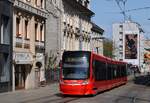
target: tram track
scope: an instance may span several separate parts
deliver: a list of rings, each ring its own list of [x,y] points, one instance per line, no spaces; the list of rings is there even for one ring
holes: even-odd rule
[[[128,100],[129,102],[127,103],[136,103],[140,101],[141,102],[143,102],[150,103],[150,100],[136,97],[137,96],[132,97],[126,96],[117,96],[120,97],[116,99],[115,102],[116,103],[124,103],[122,102]]]

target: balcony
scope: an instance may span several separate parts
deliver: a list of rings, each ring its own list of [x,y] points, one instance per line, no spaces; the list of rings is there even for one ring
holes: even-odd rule
[[[26,49],[30,49],[30,40],[29,39],[25,39],[24,42],[24,48]]]
[[[36,41],[35,44],[35,50],[41,52],[39,51],[43,52],[45,49],[44,42],[42,41]]]
[[[14,45],[18,48],[22,48],[23,40],[21,37],[16,37],[16,45]]]

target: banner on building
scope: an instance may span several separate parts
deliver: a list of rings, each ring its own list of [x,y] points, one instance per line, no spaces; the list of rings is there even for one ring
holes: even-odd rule
[[[144,62],[148,64],[150,64],[150,52],[146,52],[144,55]]]
[[[125,59],[137,59],[137,37],[138,39],[137,34],[126,34],[125,37]]]

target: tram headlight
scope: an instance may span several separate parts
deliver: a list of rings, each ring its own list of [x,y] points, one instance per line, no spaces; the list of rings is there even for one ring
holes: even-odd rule
[[[82,85],[85,85],[89,84],[89,80],[84,80],[82,83]]]
[[[63,80],[58,81],[61,83],[59,84],[65,84]]]

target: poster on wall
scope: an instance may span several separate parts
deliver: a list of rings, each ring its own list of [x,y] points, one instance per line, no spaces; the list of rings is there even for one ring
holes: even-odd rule
[[[144,61],[146,64],[150,64],[150,50],[148,53],[147,51],[144,55]]]
[[[125,37],[125,59],[137,59],[137,34],[126,34]]]

